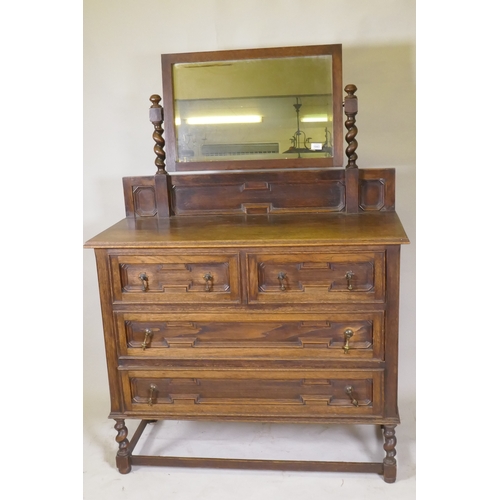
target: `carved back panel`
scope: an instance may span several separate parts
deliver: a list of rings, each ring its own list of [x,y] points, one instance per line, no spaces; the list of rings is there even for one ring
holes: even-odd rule
[[[194,175],[179,175],[171,176],[163,174],[141,177],[127,177],[123,179],[126,213],[126,217],[184,216],[206,214],[259,214],[339,212],[346,212],[346,170],[340,169],[323,170],[258,172]],[[395,211],[395,169],[355,169],[359,173],[358,206],[359,212],[378,211]]]

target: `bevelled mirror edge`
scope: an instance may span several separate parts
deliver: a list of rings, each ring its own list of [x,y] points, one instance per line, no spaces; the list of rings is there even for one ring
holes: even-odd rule
[[[342,44],[307,46],[268,48],[165,54],[161,55],[164,116],[166,170],[171,173],[176,172],[254,170],[302,168],[317,168],[321,169],[343,167],[343,150]],[[308,95],[304,98],[290,95],[272,96],[242,96],[246,102],[238,103],[236,98],[241,96],[231,96],[226,99],[235,109],[239,106],[248,110],[253,106],[256,98],[266,103],[267,114],[262,121],[268,126],[272,119],[269,115],[272,109],[274,118],[280,114],[274,111],[279,106],[271,100],[285,101],[284,97],[288,98],[286,116],[294,126],[287,126],[290,132],[287,140],[294,141],[293,135],[302,125],[295,127],[299,120],[295,104],[302,104],[302,100],[307,101],[301,110],[310,114],[313,109],[318,110],[319,103],[312,100],[329,99],[327,116],[331,121],[331,126],[312,129],[310,124],[303,125],[304,131],[302,140],[307,141],[305,154],[288,154],[293,145],[286,147],[282,132],[280,137],[264,133],[265,126],[252,124],[211,126],[194,126],[190,129],[179,127],[179,123],[188,122],[183,115],[182,122],[178,115],[180,106],[176,101],[175,76],[178,67],[185,66],[198,69],[195,73],[200,73],[199,67],[220,67],[226,71],[221,73],[225,78],[232,63],[265,61],[268,69],[270,61],[297,60],[301,58],[308,61],[328,56],[330,68],[329,95]],[[216,106],[215,99],[208,103],[210,96],[206,92],[192,101],[197,105],[205,100],[204,105]],[[197,140],[190,145],[186,142],[186,136],[190,139],[194,135]],[[233,139],[228,139],[224,131],[233,133]],[[235,64],[233,69],[248,66]],[[203,145],[203,156],[198,153]],[[308,137],[308,128],[314,132]],[[259,138],[253,130],[262,133]],[[230,155],[221,159],[221,155]],[[183,130],[181,137],[178,130]],[[207,160],[207,153],[212,156]],[[200,130],[204,132],[195,136]],[[216,98],[224,97],[218,94]]]

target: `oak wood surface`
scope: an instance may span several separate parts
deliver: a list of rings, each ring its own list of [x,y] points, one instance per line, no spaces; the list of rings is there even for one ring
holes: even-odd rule
[[[166,314],[119,312],[115,313],[119,339],[119,356],[151,358],[161,358],[166,355],[170,358],[234,359],[334,359],[347,361],[373,359],[382,360],[383,311],[374,313],[359,313],[341,314],[323,313],[269,314],[261,316],[239,314],[237,318],[231,317],[227,319],[220,314],[208,313],[172,313]],[[346,330],[351,333],[346,350]]]
[[[85,243],[85,248],[156,248],[187,247],[269,246],[314,245],[336,245],[405,244],[409,241],[397,214],[393,212],[347,214],[341,213],[287,215],[201,216],[140,219],[124,219]]]
[[[227,469],[264,470],[287,471],[333,472],[369,472],[383,474],[383,464],[374,462],[337,462],[315,461],[258,460],[256,459],[225,459],[209,458],[153,456],[134,455],[131,458],[132,465],[162,466],[175,467],[185,467]]]
[[[317,168],[290,170],[215,172],[203,175],[181,173],[161,175],[123,178],[126,217],[153,217],[244,214],[251,215],[339,212],[353,213],[362,212],[386,212],[395,210],[395,168],[345,169],[321,169]]]
[[[401,245],[410,242],[395,211],[395,169],[358,169],[356,163],[355,86],[347,86],[348,169],[342,171],[341,138],[341,45],[162,55],[165,110],[161,109],[159,95],[152,98],[158,173],[154,176],[123,178],[126,217],[86,242],[84,247],[95,249],[111,402],[110,418],[116,419],[118,472],[129,473],[133,464],[174,466],[286,470],[367,471],[383,474],[385,482],[396,481],[395,426],[399,423],[398,390],[399,263]],[[333,63],[334,157],[320,159],[190,163],[176,163],[172,65],[179,62],[204,62],[266,57],[286,57],[309,54],[331,54]],[[303,423],[382,424],[385,456],[379,463],[321,462],[173,457],[133,455],[133,451],[148,422],[163,419]],[[143,419],[129,443],[125,418]],[[162,136],[163,110],[165,114],[166,142]],[[209,170],[188,175],[184,170]]]

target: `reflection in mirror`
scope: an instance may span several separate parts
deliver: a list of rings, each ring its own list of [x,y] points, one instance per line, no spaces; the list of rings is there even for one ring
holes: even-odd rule
[[[332,57],[328,55],[315,56],[194,63],[178,63],[173,66],[174,103],[177,152],[177,162],[187,162],[256,159],[332,157],[333,116],[332,93]]]

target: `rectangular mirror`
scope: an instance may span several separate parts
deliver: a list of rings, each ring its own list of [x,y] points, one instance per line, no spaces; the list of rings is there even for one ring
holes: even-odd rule
[[[341,45],[322,46],[162,55],[164,94],[167,170],[172,171],[328,167],[342,166],[342,130]]]

